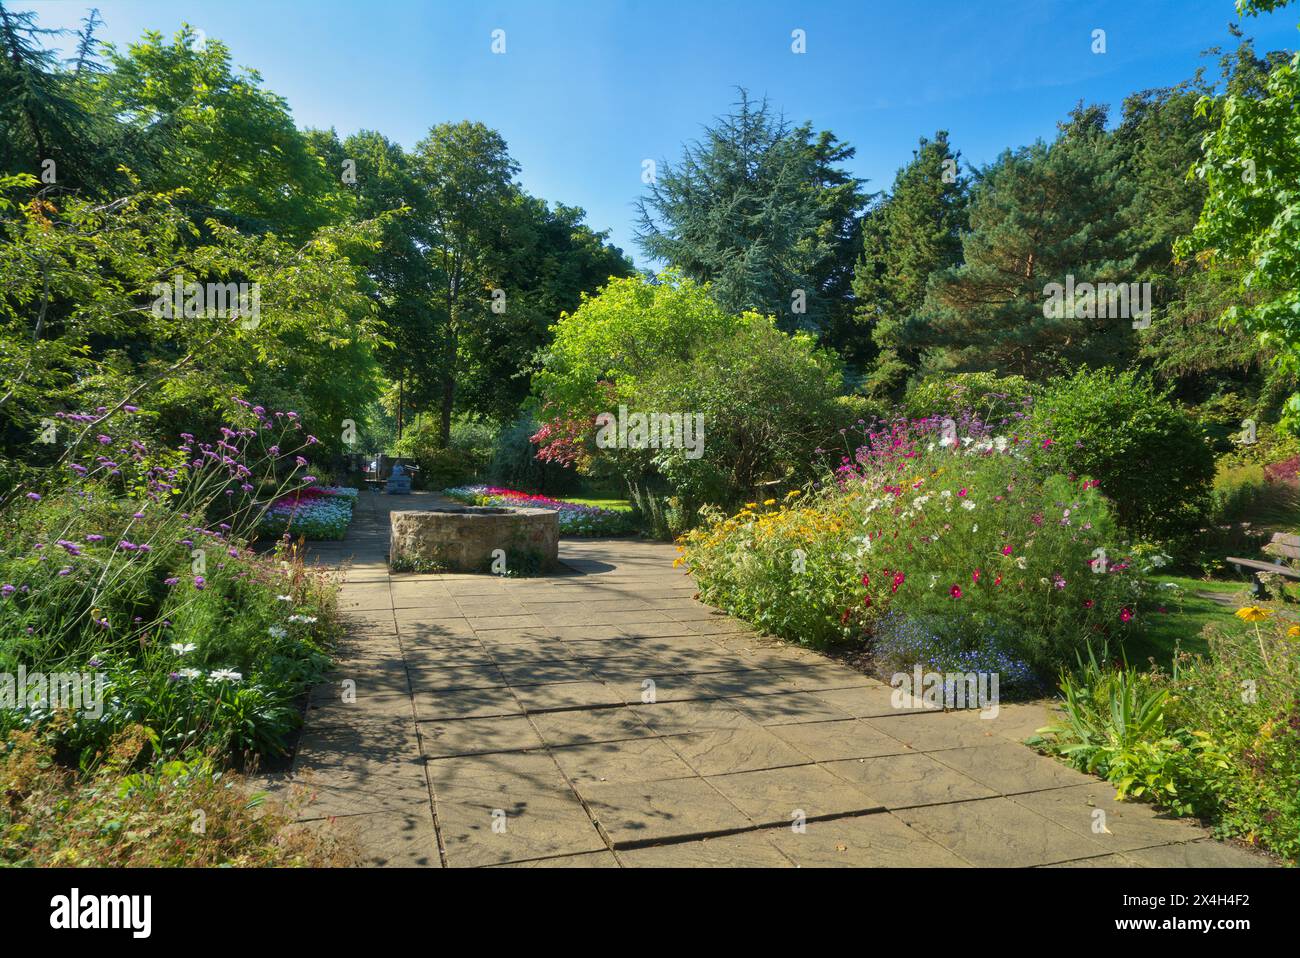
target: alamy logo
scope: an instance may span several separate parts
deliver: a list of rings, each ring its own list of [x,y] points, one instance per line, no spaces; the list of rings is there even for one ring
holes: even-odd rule
[[[183,276],[175,275],[172,283],[155,283],[151,291],[155,297],[152,308],[156,318],[199,318],[210,317],[240,319],[242,328],[254,330],[260,323],[260,284],[256,282],[205,283],[185,282]]]
[[[704,418],[702,413],[629,413],[626,405],[620,405],[617,413],[602,412],[596,418],[597,431],[596,444],[600,449],[621,448],[645,449],[678,448],[686,450],[686,459],[700,459],[704,450]]]
[[[933,708],[964,709],[979,708],[981,719],[995,719],[999,712],[999,674],[995,672],[945,673],[923,671],[918,664],[911,674],[899,672],[892,675],[890,684],[894,689],[891,698],[891,705],[898,710],[920,704]]]
[[[96,929],[130,929],[136,939],[149,938],[151,933],[151,895],[81,895],[78,888],[73,887],[69,895],[58,895],[51,899],[50,927],[59,930]]]
[[[1136,283],[1076,283],[1074,275],[1068,274],[1064,285],[1059,283],[1049,283],[1042,288],[1046,299],[1043,306],[1043,316],[1048,319],[1080,318],[1085,319],[1131,319],[1133,328],[1149,328],[1151,313],[1151,286],[1150,282]]]
[[[28,673],[24,665],[19,665],[17,674],[0,672],[0,709],[15,709],[28,711],[68,709],[98,720],[103,714],[106,673],[40,672]]]

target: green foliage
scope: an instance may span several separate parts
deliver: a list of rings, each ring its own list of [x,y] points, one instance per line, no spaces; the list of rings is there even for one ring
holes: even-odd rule
[[[830,438],[828,424],[836,420],[842,377],[835,354],[817,348],[809,335],[781,333],[770,321],[754,318],[724,339],[702,344],[688,363],[666,365],[641,383],[628,408],[675,412],[702,417],[701,449],[608,450],[618,472],[635,481],[651,472],[662,477],[688,514],[704,504],[733,507],[771,483],[801,483],[812,478],[814,448]]]
[[[495,486],[549,494],[560,494],[576,490],[580,484],[580,478],[576,470],[542,460],[537,457],[537,447],[530,441],[540,427],[531,408],[522,408],[515,420],[498,432],[486,473],[487,479]]]
[[[1244,607],[1243,617],[1254,619],[1253,628],[1235,620],[1230,624],[1208,626],[1208,654],[1176,657],[1172,673],[1140,673],[1127,668],[1112,668],[1091,658],[1061,680],[1067,718],[1063,723],[1041,730],[1043,747],[1068,759],[1076,767],[1105,776],[1126,796],[1142,798],[1181,815],[1195,815],[1212,823],[1217,834],[1264,846],[1293,861],[1300,857],[1300,797],[1295,788],[1300,776],[1300,662],[1296,654],[1300,626],[1284,606]]]
[[[1113,669],[1101,663],[1090,646],[1086,663],[1080,656],[1078,674],[1062,672],[1061,681],[1065,722],[1039,730],[1040,735],[1051,736],[1049,748],[1081,770],[1104,777],[1116,785],[1118,800],[1134,797],[1160,802],[1181,815],[1194,814],[1207,807],[1210,796],[1204,787],[1186,787],[1195,780],[1194,771],[1199,762],[1227,767],[1223,756],[1206,733],[1192,734],[1184,730],[1166,731],[1165,711],[1170,693],[1157,678],[1124,665]]]
[[[332,177],[309,149],[304,136],[295,126],[285,99],[263,88],[260,74],[254,70],[235,72],[228,46],[214,38],[199,45],[194,29],[185,24],[168,43],[160,32],[150,31],[123,52],[109,44],[106,48],[108,67],[91,86],[96,111],[134,129],[147,130],[162,123],[166,133],[152,140],[147,159],[150,188],[162,192],[182,188],[204,216],[216,216],[249,231],[271,230],[301,242],[315,230],[340,219],[343,208]]]
[[[418,479],[422,488],[435,489],[462,484],[479,476],[486,467],[493,450],[495,431],[490,425],[467,417],[459,417],[453,421],[449,443],[442,447],[440,427],[436,417],[425,415],[407,426],[400,441],[395,446],[395,454],[414,462],[418,467]]]
[[[1079,283],[1132,282],[1136,256],[1128,236],[1133,186],[1124,178],[1119,147],[1105,131],[1105,108],[1078,108],[1052,145],[1041,142],[1004,154],[977,175],[969,210],[970,231],[963,236],[963,263],[934,275],[927,292],[926,322],[907,327],[906,345],[927,350],[927,366],[940,369],[987,370],[1035,376],[1081,361],[1124,361],[1132,345],[1131,317],[1099,320],[1082,309],[1047,315],[1048,284],[1066,284],[1070,275]]]
[[[1300,224],[1300,158],[1294,146],[1300,135],[1300,119],[1294,106],[1300,95],[1300,54],[1273,65],[1261,92],[1232,90],[1219,102],[1205,97],[1197,108],[1204,114],[1219,110],[1219,125],[1205,138],[1203,158],[1195,171],[1207,190],[1206,200],[1193,233],[1178,244],[1179,255],[1240,269],[1239,291],[1247,300],[1229,306],[1223,313],[1224,321],[1240,325],[1276,356],[1276,360],[1290,375],[1300,372]],[[1300,419],[1299,393],[1289,400],[1288,417],[1292,423]],[[1275,3],[1247,3],[1250,13],[1275,8]]]
[[[908,329],[925,321],[921,313],[930,276],[960,264],[962,256],[961,234],[967,224],[968,181],[959,171],[960,152],[950,148],[947,131],[939,131],[933,141],[922,138],[911,162],[898,171],[889,195],[867,211],[862,220],[863,247],[854,272],[855,323],[863,327],[879,352],[870,379],[873,392],[896,392],[920,359],[915,349],[906,345],[912,337]],[[862,346],[853,346],[856,356],[868,352]]]
[[[309,426],[336,450],[343,418],[354,417],[376,393],[372,347],[379,338],[347,252],[370,242],[377,224],[325,229],[297,248],[268,235],[250,236],[208,220],[202,233],[188,221],[174,194],[134,193],[107,205],[77,198],[38,198],[21,206],[17,215],[0,219],[0,270],[8,279],[0,297],[0,359],[14,372],[0,397],[1,453],[42,456],[62,448],[41,440],[39,421],[67,408],[117,404],[150,393],[166,435],[215,428],[234,407],[231,395],[249,392],[310,411]],[[259,315],[254,319],[229,312],[171,317],[156,307],[162,282],[169,294],[177,276],[185,283],[246,282],[259,288]],[[13,208],[8,198],[25,184],[19,178],[0,179],[0,211]]]
[[[838,361],[805,334],[787,335],[762,316],[727,314],[700,285],[667,273],[656,285],[639,278],[612,281],[598,296],[586,298],[577,313],[560,318],[554,342],[535,381],[547,414],[579,431],[558,436],[565,442],[577,441],[588,451],[587,470],[607,468],[627,480],[638,509],[662,532],[677,532],[693,523],[695,511],[704,504],[732,505],[751,495],[760,483],[808,476],[814,449],[851,410],[837,401],[843,383]],[[601,448],[594,421],[600,413],[617,414],[623,408],[630,414],[679,414],[704,423],[699,448]]]
[[[902,411],[912,419],[955,416],[964,410],[974,410],[985,423],[996,424],[999,420],[1021,412],[1032,398],[1033,385],[1021,376],[1000,377],[993,373],[957,373],[949,375],[933,375],[916,382],[908,391],[901,405]]]
[[[77,476],[65,490],[13,494],[0,511],[0,674],[65,672],[101,675],[105,686],[98,708],[84,708],[60,727],[64,746],[82,757],[105,745],[112,734],[136,722],[148,724],[168,756],[195,746],[229,756],[282,753],[299,718],[297,698],[321,678],[330,661],[326,649],[335,629],[333,586],[307,570],[284,543],[270,554],[253,553],[246,542],[270,503],[288,488],[302,488],[307,442],[293,446],[293,424],[276,433],[277,417],[248,409],[245,421],[261,428],[227,429],[221,451],[189,442],[157,453],[131,434],[130,418],[90,417],[91,447],[68,465]],[[57,703],[43,699],[32,709],[14,699],[0,709],[0,729],[42,727],[56,717]]]
[[[652,283],[639,276],[611,280],[597,295],[585,296],[576,312],[562,314],[554,329],[554,339],[544,358],[544,367],[534,376],[534,387],[547,410],[563,416],[592,417],[635,395],[641,381],[666,367],[688,363],[700,345],[722,339],[748,321],[748,316],[731,315],[708,296],[706,287],[668,272]]]
[[[1034,405],[1030,433],[1043,440],[1034,453],[1043,466],[1099,481],[1103,493],[1115,503],[1117,520],[1134,535],[1169,537],[1183,535],[1196,528],[1207,510],[1214,471],[1213,455],[1199,426],[1147,378],[1134,371],[1082,370],[1071,377],[1055,377],[1042,389]]]
[[[826,131],[816,135],[808,124],[792,128],[773,114],[766,100],[755,103],[743,89],[733,112],[705,128],[703,142],[686,145],[678,164],[660,163],[646,195],[638,203],[640,244],[649,257],[670,263],[690,279],[707,284],[723,308],[734,313],[752,310],[777,317],[783,328],[823,328],[830,324],[837,299],[847,292],[857,245],[857,215],[865,200],[858,181],[839,166],[856,152]],[[796,290],[804,293],[803,312],[796,312]]]

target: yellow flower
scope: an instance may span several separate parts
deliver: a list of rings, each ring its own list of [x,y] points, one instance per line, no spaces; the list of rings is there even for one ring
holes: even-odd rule
[[[1296,638],[1300,638],[1300,625],[1292,625],[1287,632],[1288,637]]]
[[[679,556],[673,560],[672,564],[673,568],[677,568],[681,566],[685,561],[684,557]]]
[[[1246,606],[1237,610],[1234,614],[1239,618],[1247,622],[1256,622],[1265,620],[1273,614],[1272,610],[1256,606]]]
[[[771,506],[776,504],[776,499],[768,499],[763,502],[763,506]]]
[[[753,509],[757,507],[757,503],[753,502],[745,503],[745,509]]]
[[[798,496],[801,494],[801,490],[797,489],[793,489],[788,492],[785,497],[787,500]]]

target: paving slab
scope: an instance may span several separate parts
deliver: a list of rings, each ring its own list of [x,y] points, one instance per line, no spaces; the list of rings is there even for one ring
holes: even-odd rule
[[[617,848],[637,844],[751,828],[755,824],[702,778],[685,778],[647,784],[631,785],[598,784],[580,789],[581,793],[596,819]]]
[[[513,868],[617,868],[621,867],[612,852],[601,851],[571,855],[565,855],[543,858],[509,862],[489,867]]]
[[[711,867],[778,868],[794,867],[792,862],[768,839],[763,831],[751,831],[700,840],[681,842],[623,850],[619,854],[626,867],[641,868],[688,868]]]
[[[619,708],[559,711],[532,714],[529,718],[546,744],[553,746],[563,746],[597,742],[609,742],[635,738],[649,737],[655,734],[629,707]]]
[[[418,727],[424,756],[436,758],[543,748],[545,744],[528,719],[521,715],[516,716],[477,718],[421,722]]]
[[[681,757],[659,739],[643,737],[613,741],[556,747],[551,750],[552,756],[561,769],[580,791],[586,785],[602,783],[629,784],[652,782],[694,776],[695,772]]]
[[[805,754],[782,741],[778,736],[761,727],[749,728],[731,728],[689,733],[662,739],[665,743],[697,773],[705,776],[806,764],[811,761]]]
[[[797,750],[809,760],[820,762],[829,762],[911,752],[908,746],[863,721],[852,719],[793,724],[778,724],[769,726],[770,733]]]
[[[1142,867],[1166,868],[1175,867],[1206,868],[1242,868],[1281,867],[1277,862],[1258,852],[1211,840],[1202,840],[1183,844],[1165,845],[1125,852],[1125,857]]]
[[[790,824],[800,818],[805,820],[825,816],[883,810],[883,806],[863,790],[833,775],[824,768],[813,764],[745,772],[710,777],[708,781],[757,824]]]
[[[442,865],[434,822],[427,808],[417,814],[383,812],[337,817],[301,823],[294,827],[308,829],[350,844],[358,851],[361,866],[368,867],[436,868]]]
[[[471,867],[606,850],[606,844],[576,797],[554,793],[536,793],[520,796],[468,796],[462,792],[438,801],[437,819],[449,867]]]
[[[897,810],[892,813],[921,833],[973,865],[981,867],[1007,867],[1043,865],[1107,854],[1108,849],[1101,843],[1073,832],[1004,797]]]
[[[910,752],[855,760],[828,762],[824,767],[838,777],[857,785],[889,809],[949,803],[996,796],[997,792],[924,754]]]
[[[857,867],[880,868],[969,867],[968,863],[940,845],[930,840],[887,812],[809,822],[799,831],[789,828],[771,829],[765,833],[770,841],[799,867]]]

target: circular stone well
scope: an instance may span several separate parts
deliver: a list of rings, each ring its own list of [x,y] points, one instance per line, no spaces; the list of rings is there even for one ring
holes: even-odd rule
[[[391,513],[390,566],[396,570],[478,572],[535,572],[552,570],[558,562],[558,514],[549,509],[458,506],[449,505],[433,509],[416,511],[396,511]]]

